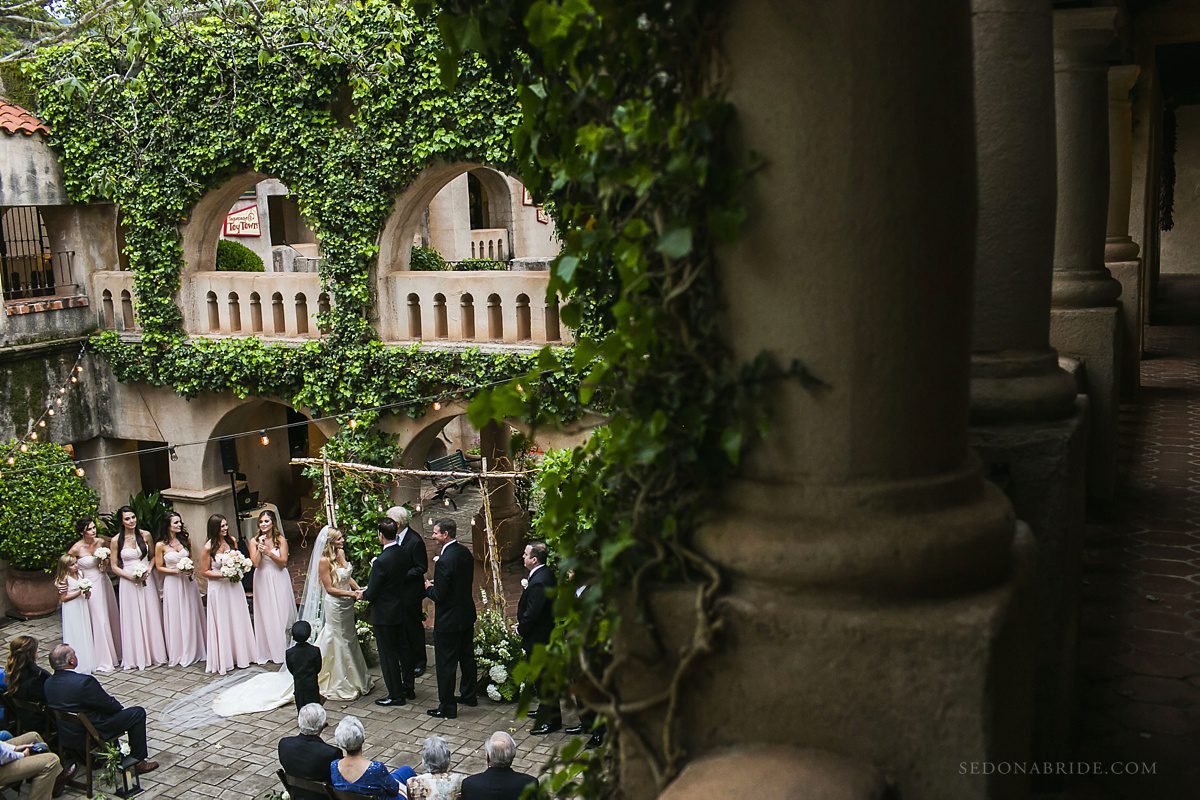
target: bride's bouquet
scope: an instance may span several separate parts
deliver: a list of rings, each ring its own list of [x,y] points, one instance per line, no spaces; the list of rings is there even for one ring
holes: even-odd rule
[[[221,574],[231,582],[239,582],[249,572],[253,565],[249,558],[245,556],[238,551],[231,551],[224,556],[220,569]]]
[[[139,585],[145,585],[146,579],[149,572],[149,568],[145,562],[137,561],[128,569],[132,577]]]
[[[92,581],[87,578],[82,578],[77,582],[77,586],[80,592],[85,596],[89,594],[93,587]]]
[[[194,563],[190,557],[184,556],[177,561],[177,568],[181,574],[185,574],[190,582],[193,578],[195,567]]]
[[[107,562],[111,554],[111,550],[107,547],[102,546],[96,548],[93,554],[98,562]]]

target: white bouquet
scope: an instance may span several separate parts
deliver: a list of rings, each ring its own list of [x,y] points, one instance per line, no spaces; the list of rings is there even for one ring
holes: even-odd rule
[[[177,561],[177,568],[179,572],[187,575],[189,581],[194,579],[193,578],[195,567],[194,563],[190,557],[184,556]]]
[[[107,547],[102,546],[95,549],[94,556],[98,561],[107,561],[111,554],[111,550]]]
[[[238,551],[232,551],[223,555],[220,570],[221,574],[231,582],[239,582],[248,573],[252,566],[252,562]]]
[[[137,561],[133,565],[129,567],[129,572],[135,581],[144,586],[147,575],[149,572],[149,568],[145,562],[141,561]]]
[[[87,595],[93,587],[91,580],[86,578],[82,578],[76,583],[79,590],[83,595]]]

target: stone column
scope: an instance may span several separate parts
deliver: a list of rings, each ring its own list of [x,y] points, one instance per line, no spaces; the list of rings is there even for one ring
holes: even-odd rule
[[[734,358],[745,363],[766,351],[781,365],[798,358],[827,386],[819,392],[785,380],[771,390],[771,431],[746,456],[737,476],[710,505],[712,516],[692,541],[725,575],[720,633],[681,683],[674,734],[686,767],[667,795],[674,800],[727,794],[729,771],[710,767],[735,762],[768,779],[755,784],[759,800],[814,796],[879,797],[879,780],[852,784],[848,774],[890,777],[903,797],[1023,797],[1023,778],[959,774],[961,761],[1027,759],[1029,716],[1029,540],[1015,537],[1011,505],[982,473],[968,446],[968,392],[976,196],[970,9],[968,0],[918,0],[905,4],[861,0],[809,5],[747,0],[729,7],[723,45],[743,151],[762,154],[767,167],[747,186],[748,223],[737,243],[719,253],[719,280],[729,300],[724,326]],[[661,650],[646,635],[646,623],[629,613],[617,637],[624,701],[635,702],[663,689],[675,669],[669,655],[692,637],[696,586],[681,584],[648,593],[644,617],[656,623]],[[623,797],[645,799],[657,791],[631,730],[620,735]],[[627,721],[652,747],[662,741],[663,706],[653,704]],[[839,757],[817,758],[812,747]]]
[[[1058,366],[1058,355],[1049,344],[1051,285],[1055,235],[1055,135],[1051,8],[1042,0],[973,0],[975,100],[979,195],[971,368],[971,437],[991,476],[1008,494],[1019,518],[1027,522],[1038,542],[1037,585],[1038,603],[1035,696],[1035,756],[1040,760],[1062,755],[1069,741],[1077,646],[1080,565],[1084,510],[1085,409],[1076,407],[1076,382]]]
[[[1051,326],[1051,343],[1061,353],[1083,361],[1089,407],[1088,494],[1100,502],[1110,500],[1115,489],[1119,358],[1121,340],[1120,311],[1117,302],[1122,287],[1104,265],[1105,225],[1108,207],[1108,92],[1106,51],[1114,36],[1117,9],[1109,7],[1054,11],[1054,57],[1057,145],[1057,204]]]
[[[1141,331],[1144,321],[1141,311],[1141,263],[1138,246],[1130,235],[1130,211],[1133,170],[1132,91],[1141,70],[1137,65],[1121,65],[1109,69],[1109,139],[1110,161],[1109,206],[1105,252],[1107,267],[1122,286],[1120,301],[1122,320],[1120,388],[1122,395],[1132,396],[1138,387],[1140,375]]]
[[[490,481],[490,510],[501,561],[505,562],[517,560],[523,551],[529,524],[528,514],[516,503],[514,482],[509,479],[501,481]],[[487,459],[489,471],[509,471],[513,469],[513,461],[511,457],[511,429],[506,425],[493,422],[484,427],[480,432],[480,453]],[[487,544],[483,517],[484,511],[482,506],[472,521],[473,551],[477,559],[484,560]]]

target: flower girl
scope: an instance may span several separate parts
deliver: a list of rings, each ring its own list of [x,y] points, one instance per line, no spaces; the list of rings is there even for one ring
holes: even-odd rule
[[[55,576],[62,612],[62,641],[74,648],[79,662],[75,672],[90,674],[94,667],[94,652],[91,616],[88,601],[93,586],[90,579],[82,576],[75,556],[66,553],[60,557]]]

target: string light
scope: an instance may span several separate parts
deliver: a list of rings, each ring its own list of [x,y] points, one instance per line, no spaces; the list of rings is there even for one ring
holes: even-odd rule
[[[352,430],[357,428],[358,422],[356,418],[349,418],[348,425]]]
[[[16,460],[14,456],[10,456],[7,458],[7,462],[10,466],[14,465]]]
[[[263,446],[269,445],[270,439],[265,429],[259,430],[260,436],[260,441]]]
[[[442,406],[441,402],[436,400],[433,404],[433,410],[437,411],[441,410]]]
[[[55,409],[51,408],[47,410],[47,414],[50,416],[54,416],[56,413]]]
[[[38,438],[38,433],[35,431],[31,431],[29,434],[29,438],[32,440],[37,440]]]
[[[170,460],[174,462],[178,461],[179,457],[175,447],[171,446],[169,449],[169,454]]]
[[[59,392],[61,394],[65,394],[67,390],[68,389],[64,386],[65,387],[60,387]]]
[[[37,422],[39,428],[40,427],[45,428],[47,423],[45,419],[42,419]]]
[[[83,466],[78,466],[75,471],[76,475],[79,477],[85,477],[85,470]]]
[[[70,381],[73,385],[74,384],[78,383],[78,378],[74,375],[70,376]]]
[[[28,445],[24,442],[22,442],[19,447],[20,452],[24,453],[29,451],[28,450]]]
[[[421,503],[417,503],[415,506],[415,512],[420,513],[422,509],[422,507]]]
[[[61,407],[62,403],[62,398],[60,397],[55,399],[55,404]]]

